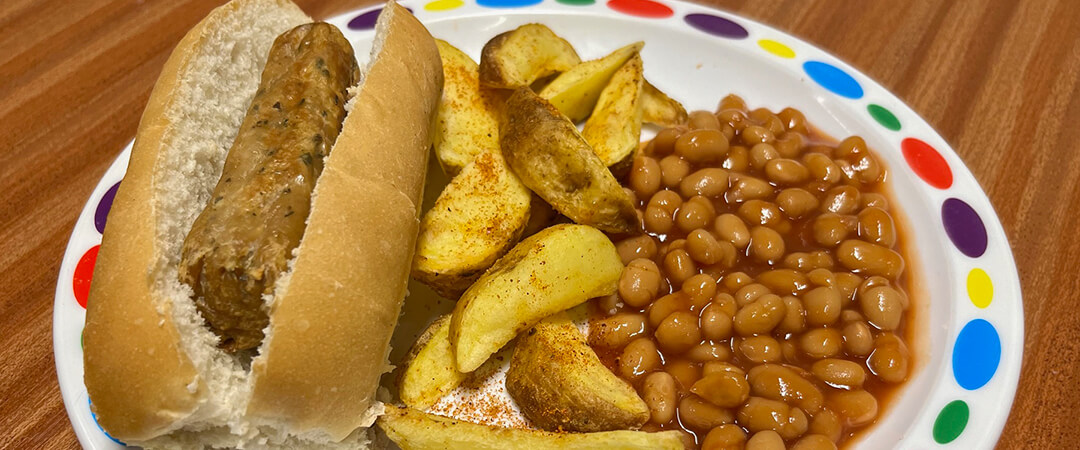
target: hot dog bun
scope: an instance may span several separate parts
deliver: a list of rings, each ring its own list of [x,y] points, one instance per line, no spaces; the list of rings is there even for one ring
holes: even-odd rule
[[[257,87],[269,48],[278,34],[312,20],[288,0],[234,0],[210,13],[182,39],[165,65],[141,119],[127,172],[114,200],[99,253],[88,304],[84,343],[85,380],[97,419],[107,433],[129,444],[150,447],[235,447],[368,446],[367,430],[383,407],[374,397],[380,376],[388,370],[389,341],[403,301],[419,222],[418,216],[430,144],[429,127],[442,87],[442,69],[437,47],[427,30],[405,9],[391,2],[380,16],[371,57],[338,138],[315,188],[306,228],[288,273],[274,287],[266,336],[250,367],[215,346],[217,341],[195,309],[191,289],[177,279],[181,245],[221,173],[225,155]]]

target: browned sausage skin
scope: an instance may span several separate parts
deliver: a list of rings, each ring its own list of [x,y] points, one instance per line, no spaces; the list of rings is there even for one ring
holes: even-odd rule
[[[323,163],[339,133],[345,116],[346,89],[359,80],[359,69],[351,46],[336,27],[322,22],[301,25],[279,36],[271,48],[258,89],[226,158],[222,174],[205,208],[194,223],[183,244],[179,276],[181,281],[194,289],[196,306],[212,331],[220,337],[220,347],[231,352],[255,348],[261,343],[269,318],[262,296],[272,293],[276,279],[287,270],[287,262],[302,237],[310,207],[312,191],[323,168]]]

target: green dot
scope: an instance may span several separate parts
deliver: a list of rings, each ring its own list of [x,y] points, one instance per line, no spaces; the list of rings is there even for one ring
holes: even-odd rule
[[[886,128],[893,131],[897,131],[901,129],[901,124],[895,115],[887,109],[877,104],[870,104],[867,108],[871,116],[880,124]]]
[[[557,0],[558,4],[559,3],[570,5],[581,6],[594,4],[596,0]]]
[[[933,428],[933,436],[936,442],[940,444],[945,444],[953,441],[963,432],[967,424],[969,417],[969,407],[964,401],[956,400],[946,405],[941,411],[935,421]]]

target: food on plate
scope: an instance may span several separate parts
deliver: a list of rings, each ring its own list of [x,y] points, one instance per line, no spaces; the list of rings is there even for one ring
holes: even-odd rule
[[[379,425],[395,443],[405,450],[433,450],[465,448],[479,450],[533,450],[537,449],[614,450],[681,450],[685,448],[680,433],[676,431],[650,432],[623,430],[592,433],[561,433],[544,431],[506,428],[478,424],[426,413],[410,408],[388,407],[386,413],[378,419]]]
[[[468,375],[458,372],[449,338],[450,315],[444,315],[432,323],[419,337],[406,357],[405,366],[399,385],[399,395],[403,403],[413,408],[424,409],[432,405],[463,382]]]
[[[481,83],[490,87],[508,89],[526,87],[547,76],[564,72],[581,63],[580,58],[574,48],[564,39],[558,36],[544,24],[527,24],[495,36],[483,46],[479,68],[479,78]]]
[[[616,245],[626,267],[619,281],[618,296],[596,312],[589,341],[599,353],[617,355],[608,367],[634,385],[644,399],[675,407],[656,408],[644,428],[681,429],[695,434],[703,447],[770,442],[790,446],[805,440],[835,449],[877,419],[892,391],[909,376],[912,356],[905,343],[912,328],[902,234],[883,187],[888,170],[859,136],[835,142],[815,131],[801,112],[788,107],[776,113],[763,108],[750,110],[739,97],[727,96],[715,112],[697,111],[688,115],[687,124],[662,129],[637,156],[626,183],[634,191],[646,234],[621,239]]]
[[[627,171],[639,145],[642,119],[642,107],[641,102],[644,83],[642,59],[639,54],[635,54],[612,76],[610,82],[603,89],[592,113],[584,125],[581,135],[591,146],[604,165],[610,168],[612,172],[619,177]]]
[[[507,100],[505,122],[502,127],[501,142],[504,155],[510,166],[524,184],[550,204],[554,209],[580,224],[593,226],[607,232],[628,233],[638,229],[638,220],[630,197],[570,121],[553,106],[527,88],[519,88]]]
[[[332,26],[312,22],[299,8],[286,0],[235,0],[211,12],[182,39],[166,63],[142,117],[127,172],[110,211],[89,296],[85,332],[85,381],[98,423],[114,437],[142,447],[282,447],[315,446],[367,447],[370,427],[383,408],[375,394],[406,287],[418,225],[419,203],[425,176],[431,123],[443,84],[437,45],[424,27],[404,8],[392,2],[381,13],[372,60],[350,100],[343,89],[357,80],[351,47]]]
[[[517,341],[506,377],[506,389],[527,418],[539,428],[550,431],[598,432],[625,429],[637,429],[649,419],[649,408],[631,386],[606,368],[587,343],[585,337],[564,312],[552,316],[523,331]]]
[[[458,300],[452,315],[449,334],[459,372],[472,372],[517,335],[546,317],[581,304],[591,298],[608,295],[615,291],[615,284],[622,270],[622,264],[613,245],[604,234],[591,227],[572,224],[562,224],[550,227],[522,241],[484,273]]]
[[[433,146],[440,165],[448,176],[454,177],[477,155],[488,152],[499,152],[499,110],[504,99],[498,91],[482,88],[479,79],[478,66],[468,55],[444,41],[437,40],[444,73],[444,90],[437,109],[433,135]]]
[[[539,92],[540,97],[544,98],[575,123],[586,119],[592,112],[602,92],[617,71],[632,57],[640,52],[645,43],[637,42],[616,50],[602,58],[581,63],[560,74]]]
[[[529,219],[532,194],[510,169],[499,151],[482,153],[470,162],[441,192],[434,205],[422,218],[412,273],[413,277],[428,285],[445,297],[457,298],[489,267],[518,241]]]
[[[685,124],[688,118],[688,114],[682,104],[668,96],[646,80],[645,79],[642,95],[641,106],[642,104],[642,121],[644,122],[666,127],[670,127]]]

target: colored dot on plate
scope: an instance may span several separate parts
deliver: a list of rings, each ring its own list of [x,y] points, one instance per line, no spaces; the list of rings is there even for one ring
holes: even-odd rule
[[[695,13],[693,14],[688,14],[684,19],[686,23],[699,30],[720,37],[732,39],[745,39],[749,34],[747,29],[735,22],[726,18],[710,14]]]
[[[949,198],[943,203],[941,211],[943,224],[947,235],[956,247],[965,255],[974,258],[982,256],[987,248],[988,240],[986,229],[984,223],[974,209],[964,201],[954,198]]]
[[[95,227],[99,233],[103,233],[105,228],[107,217],[119,185],[119,181],[106,191],[99,202],[95,210],[94,219],[94,223]]]
[[[673,15],[673,10],[668,6],[656,1],[648,0],[611,0],[607,2],[607,6],[615,11],[634,16],[649,18],[665,18]]]
[[[774,55],[777,56],[790,59],[795,57],[795,52],[788,46],[774,40],[762,39],[757,42],[761,48]]]
[[[988,321],[981,319],[974,319],[966,324],[958,335],[953,351],[952,360],[954,377],[960,386],[968,390],[975,390],[985,385],[994,375],[999,365],[1001,354],[1001,345],[1000,338],[995,328]]]
[[[976,268],[969,272],[967,279],[967,290],[969,297],[974,305],[979,308],[985,308],[989,306],[992,301],[993,293],[993,287],[991,279],[985,271],[979,268]]]
[[[905,138],[901,143],[901,149],[907,163],[916,174],[926,182],[935,188],[944,189],[951,187],[953,180],[953,175],[949,166],[941,154],[935,149],[923,141],[915,138]]]
[[[864,92],[861,86],[853,77],[834,65],[819,61],[808,61],[802,65],[805,72],[818,84],[830,91],[840,96],[852,99],[858,99],[863,97]]]
[[[87,299],[94,268],[100,245],[96,245],[85,252],[80,258],[75,269],[73,279],[73,293],[79,305],[85,309],[87,304]]]
[[[964,401],[956,400],[946,405],[939,413],[934,423],[933,430],[933,436],[935,441],[940,444],[945,444],[953,441],[963,432],[966,427],[969,417],[969,407]]]
[[[477,4],[481,6],[493,8],[514,8],[530,6],[541,3],[543,0],[477,0]]]
[[[899,131],[901,128],[901,124],[894,114],[883,106],[875,104],[870,104],[867,108],[869,113],[879,124],[888,129],[894,131]]]
[[[348,22],[347,27],[354,30],[364,30],[373,29],[380,13],[381,13],[382,9],[381,7],[360,14]],[[405,8],[412,13],[412,8]]]
[[[424,7],[425,10],[432,11],[442,11],[451,10],[463,6],[464,2],[461,0],[436,0],[426,4]]]
[[[595,0],[557,0],[557,2],[568,5],[581,6],[591,5],[595,3]]]

